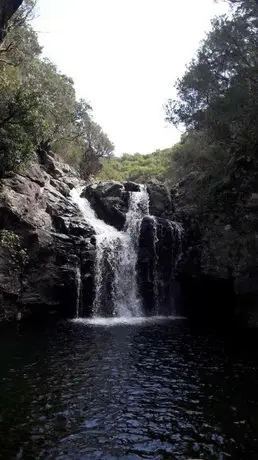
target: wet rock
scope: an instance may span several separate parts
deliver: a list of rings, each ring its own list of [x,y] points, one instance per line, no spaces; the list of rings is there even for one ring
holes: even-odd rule
[[[95,211],[97,216],[108,224],[113,226],[120,230],[125,226],[126,214],[128,210],[128,202],[129,194],[121,183],[113,181],[109,181],[107,182],[100,182],[96,184],[87,186],[82,192],[82,196],[88,199]]]
[[[147,189],[149,196],[149,204],[150,214],[159,217],[167,218],[171,217],[172,208],[172,204],[168,189],[162,184],[157,182],[152,182],[147,185]]]
[[[152,314],[167,315],[175,312],[174,308],[176,291],[175,282],[175,278],[178,260],[181,255],[183,234],[181,229],[178,224],[162,218],[148,216],[143,219],[140,232],[137,269],[138,275],[138,280],[146,314]]]
[[[141,296],[143,300],[145,313],[151,315],[155,307],[155,288],[154,284],[155,268],[156,261],[155,246],[155,223],[152,217],[145,217],[142,222],[141,227],[139,241],[138,259],[137,268],[138,280],[140,291]]]
[[[130,192],[139,192],[140,190],[140,185],[133,182],[128,181],[123,183],[125,191]]]
[[[252,193],[245,204],[245,206],[248,210],[248,208],[253,211],[258,211],[258,193]]]
[[[15,319],[18,311],[22,312],[22,318],[32,315],[38,316],[53,314],[65,317],[73,317],[75,313],[77,292],[77,281],[75,277],[76,267],[80,266],[82,271],[82,292],[87,301],[88,310],[93,301],[93,290],[87,278],[93,276],[94,269],[95,247],[92,243],[95,233],[92,227],[86,223],[77,206],[71,201],[69,184],[78,184],[79,181],[74,172],[69,166],[62,165],[54,156],[42,152],[39,163],[36,157],[26,171],[21,174],[12,174],[8,177],[1,180],[0,197],[0,229],[12,231],[19,235],[22,247],[26,252],[28,260],[23,268],[19,268],[19,261],[13,260],[8,249],[0,246],[0,320],[7,319]]]

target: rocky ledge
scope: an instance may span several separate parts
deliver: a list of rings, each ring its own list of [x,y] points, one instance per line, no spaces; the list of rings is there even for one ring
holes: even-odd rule
[[[0,320],[9,320],[19,316],[25,317],[34,313],[38,316],[47,314],[56,314],[68,317],[74,317],[77,303],[77,275],[79,267],[81,273],[83,304],[85,310],[92,304],[93,292],[93,268],[95,252],[94,239],[94,230],[84,221],[70,197],[70,191],[73,187],[81,185],[75,172],[68,166],[60,162],[53,155],[40,152],[40,158],[35,157],[28,168],[18,174],[12,174],[1,180],[0,193],[0,230],[7,233],[7,244],[0,244]],[[19,236],[19,246],[13,247],[12,234]],[[25,261],[21,260],[21,254],[25,254]]]

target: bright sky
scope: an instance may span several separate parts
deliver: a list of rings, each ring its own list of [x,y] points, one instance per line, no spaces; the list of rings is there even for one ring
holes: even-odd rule
[[[44,47],[44,54],[57,64],[60,70],[73,78],[78,97],[83,97],[92,104],[94,117],[115,144],[117,153],[146,153],[173,145],[180,137],[180,132],[165,123],[163,106],[168,98],[174,96],[173,83],[184,71],[185,65],[192,58],[205,31],[209,30],[211,17],[225,10],[225,3],[216,4],[213,0],[72,0],[38,0],[38,17],[33,24],[39,35],[39,41]]]

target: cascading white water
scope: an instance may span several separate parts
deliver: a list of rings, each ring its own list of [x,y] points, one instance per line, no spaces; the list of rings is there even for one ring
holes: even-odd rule
[[[118,255],[117,266],[114,275],[114,298],[115,316],[129,316],[142,316],[142,308],[137,286],[137,279],[136,266],[137,262],[139,238],[142,219],[145,215],[149,213],[149,201],[148,194],[145,188],[142,185],[139,192],[129,192],[129,208],[127,213],[125,226],[120,241],[121,246]]]
[[[174,288],[175,270],[182,253],[183,229],[180,223],[164,219],[159,219],[149,214],[149,197],[145,187],[140,185],[140,190],[136,192],[129,192],[129,204],[124,229],[120,231],[101,220],[97,217],[88,200],[80,197],[81,190],[73,189],[71,195],[73,202],[79,207],[86,221],[94,228],[96,240],[95,277],[95,296],[93,306],[93,318],[97,320],[104,317],[125,319],[136,318],[143,316],[143,309],[140,295],[138,291],[137,272],[138,257],[141,250],[139,246],[139,239],[143,217],[147,216],[152,223],[153,257],[150,262],[147,283],[152,279],[152,299],[146,307],[152,309],[153,314],[158,315],[164,314],[168,315],[174,310]],[[81,274],[79,267],[76,272],[77,292],[76,316],[79,317],[81,290]],[[141,293],[145,301],[145,294],[142,290],[143,282],[141,288]]]
[[[87,199],[80,197],[80,190],[73,189],[71,193],[73,201],[77,204],[85,219],[95,229],[96,235],[95,289],[95,298],[93,308],[93,313],[95,317],[107,316],[122,317],[135,317],[143,315],[142,309],[137,287],[137,277],[136,268],[139,236],[142,218],[149,213],[148,201],[149,203],[148,194],[143,185],[139,192],[130,192],[129,205],[124,231],[119,231],[97,218]]]

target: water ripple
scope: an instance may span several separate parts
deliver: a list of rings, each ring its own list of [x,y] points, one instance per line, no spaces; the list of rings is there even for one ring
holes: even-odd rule
[[[246,346],[238,346],[239,340],[219,338],[190,331],[185,320],[156,318],[127,324],[119,324],[115,321],[93,323],[79,320],[61,325],[57,328],[33,332],[23,331],[1,334],[0,453],[0,459],[14,459],[167,459],[184,460],[188,459],[221,460],[229,458],[236,460],[256,460],[258,452],[258,363],[256,355],[252,350],[257,349],[257,340],[248,345],[247,336],[240,342]]]

